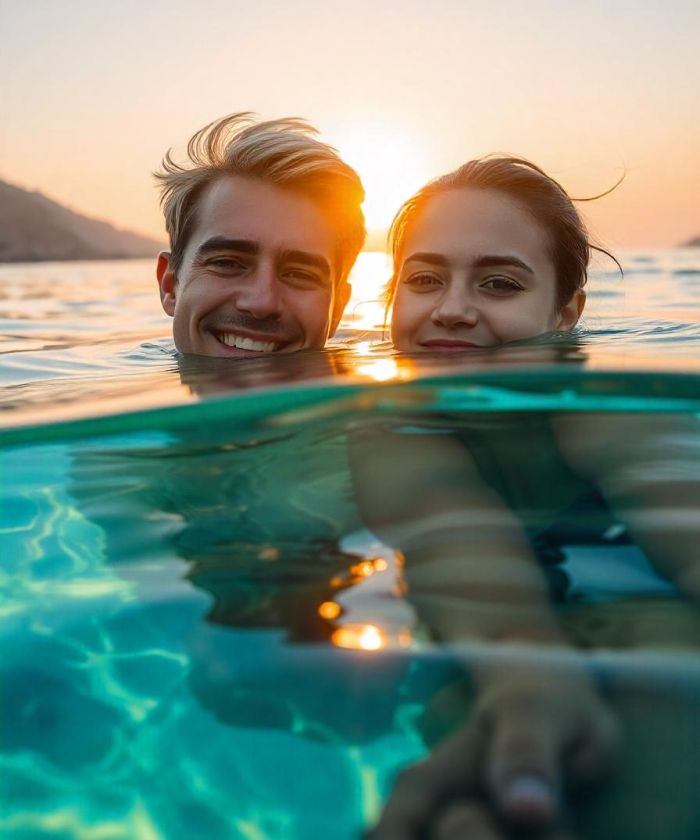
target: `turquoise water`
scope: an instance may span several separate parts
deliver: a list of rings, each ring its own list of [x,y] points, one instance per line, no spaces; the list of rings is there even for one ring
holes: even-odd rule
[[[204,621],[210,600],[183,579],[184,570],[165,538],[173,525],[152,519],[130,523],[138,534],[120,535],[122,551],[105,544],[105,532],[82,513],[66,486],[72,463],[81,458],[82,448],[50,446],[6,453],[4,466],[16,479],[13,503],[4,505],[3,541],[12,560],[3,573],[3,815],[0,826],[4,837],[323,837],[330,821],[339,827],[336,836],[348,836],[377,803],[380,770],[395,752],[396,735],[382,733],[381,742],[350,745],[330,724],[309,720],[310,738],[301,729],[309,714],[286,695],[278,670],[288,653],[279,632],[254,631],[231,634]],[[339,690],[326,667],[326,657],[304,646],[295,653],[294,678],[312,679],[327,703]],[[222,718],[216,707],[228,691],[233,709]],[[365,711],[368,727],[377,732],[371,701]],[[351,674],[357,663],[334,663],[335,670]],[[155,443],[148,437],[132,441],[136,447]],[[124,450],[127,440],[101,443]]]
[[[692,251],[634,256],[625,282],[601,273],[587,329],[572,341],[552,341],[448,360],[392,356],[375,321],[349,320],[332,351],[238,363],[173,359],[145,279],[145,263],[7,267],[1,308],[7,332],[0,368],[7,384],[0,397],[2,501],[0,512],[1,739],[0,834],[13,838],[244,838],[254,840],[356,838],[379,814],[397,772],[427,754],[435,693],[486,660],[551,662],[554,669],[578,662],[602,678],[622,722],[627,744],[619,767],[599,795],[577,815],[578,837],[696,838],[700,819],[695,803],[700,771],[698,620],[695,610],[626,546],[569,547],[565,569],[585,587],[595,610],[572,622],[583,637],[595,624],[594,641],[564,654],[472,640],[439,645],[401,587],[401,562],[367,530],[355,500],[347,443],[366,424],[467,428],[473,421],[522,424],[522,416],[625,418],[653,483],[688,490],[679,504],[654,511],[659,532],[697,528],[697,428],[700,400],[697,352],[700,260]],[[524,467],[537,470],[540,453],[534,452]],[[370,259],[364,267],[369,276],[383,265]],[[320,610],[329,603],[340,606],[338,615]],[[643,622],[642,644],[631,642]]]

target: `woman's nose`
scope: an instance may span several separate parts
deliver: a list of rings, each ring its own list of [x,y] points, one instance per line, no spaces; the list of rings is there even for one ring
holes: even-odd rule
[[[473,326],[479,321],[479,314],[478,309],[467,290],[450,284],[437,302],[432,314],[433,323],[448,327],[454,327],[462,325]]]

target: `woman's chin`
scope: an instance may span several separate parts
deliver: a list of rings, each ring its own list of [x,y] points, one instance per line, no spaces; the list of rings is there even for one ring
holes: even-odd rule
[[[450,354],[479,351],[485,349],[483,345],[467,342],[448,340],[442,341],[431,341],[417,344],[412,347],[412,352],[431,353],[446,353]]]

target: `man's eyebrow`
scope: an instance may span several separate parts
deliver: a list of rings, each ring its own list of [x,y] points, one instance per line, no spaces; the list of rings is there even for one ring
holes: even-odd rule
[[[285,250],[279,253],[279,262],[289,262],[298,263],[319,269],[328,277],[331,273],[331,268],[329,262],[322,256],[310,252],[299,250]]]
[[[247,254],[254,255],[258,254],[260,249],[258,243],[252,240],[236,239],[221,236],[210,237],[197,248],[197,256],[201,257],[213,252],[222,251],[234,251]]]

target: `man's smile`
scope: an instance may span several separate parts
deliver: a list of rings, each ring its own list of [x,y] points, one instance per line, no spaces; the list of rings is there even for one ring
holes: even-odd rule
[[[215,332],[214,334],[218,341],[225,346],[251,352],[266,353],[274,352],[281,346],[279,342],[254,339],[250,337],[230,332]]]

